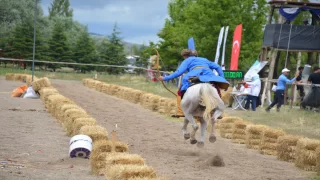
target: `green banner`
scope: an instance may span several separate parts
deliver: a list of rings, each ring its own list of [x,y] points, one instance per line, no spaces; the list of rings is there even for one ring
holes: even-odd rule
[[[244,77],[244,73],[241,71],[230,71],[226,70],[225,72],[224,70],[224,75],[226,79],[243,79]]]

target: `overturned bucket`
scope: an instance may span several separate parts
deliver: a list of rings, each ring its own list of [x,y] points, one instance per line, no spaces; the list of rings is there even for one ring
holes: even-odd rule
[[[89,136],[85,135],[76,135],[71,138],[69,144],[70,146],[69,151],[69,155],[71,158],[78,157],[85,158],[89,158],[92,148],[92,140]]]

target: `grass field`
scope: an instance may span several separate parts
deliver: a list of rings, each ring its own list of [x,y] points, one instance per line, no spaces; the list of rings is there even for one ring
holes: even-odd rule
[[[248,111],[244,111],[236,110],[234,111],[229,108],[226,110],[229,115],[238,116],[246,120],[250,120],[256,124],[264,124],[270,126],[274,128],[279,128],[283,129],[288,133],[292,134],[301,135],[312,138],[320,138],[320,114],[315,112],[301,110],[296,107],[291,109],[287,106],[282,106],[280,114],[273,110],[269,113],[265,112],[263,108],[258,108],[257,112]],[[98,80],[108,83],[112,84],[116,84],[141,90],[155,94],[165,97],[172,98],[176,98],[163,87],[161,83],[148,82],[145,78],[141,76],[127,75],[117,76],[113,75],[99,74],[98,76]],[[53,79],[77,80],[81,80],[84,78],[93,78],[95,73],[80,74],[74,73],[68,73],[58,72],[54,73],[50,72],[42,72],[36,71],[35,75],[39,77],[47,77]],[[4,75],[7,73],[26,73],[31,74],[30,71],[17,70],[13,70],[10,68],[0,68],[0,75]],[[173,85],[169,84],[167,86],[174,92],[176,92],[178,88]],[[171,120],[178,121],[182,121],[182,118],[178,119],[168,118]]]

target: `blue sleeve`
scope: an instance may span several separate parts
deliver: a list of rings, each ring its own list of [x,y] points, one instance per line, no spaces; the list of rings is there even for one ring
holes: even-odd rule
[[[297,78],[294,78],[290,80],[286,77],[284,76],[282,76],[281,79],[287,83],[289,84],[293,83],[296,79]]]
[[[222,68],[217,64],[213,62],[209,61],[209,68],[212,69],[216,70],[218,72],[219,76],[224,78],[224,74]]]
[[[189,59],[185,59],[187,60],[184,60],[176,71],[170,75],[163,78],[165,79],[162,80],[167,81],[168,81],[172,79],[176,78],[180,76],[186,71],[188,67],[190,62]]]

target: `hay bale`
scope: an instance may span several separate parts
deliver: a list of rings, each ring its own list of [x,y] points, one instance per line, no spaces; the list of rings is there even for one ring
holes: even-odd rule
[[[320,172],[320,146],[316,148],[316,171],[318,174],[319,176]]]
[[[5,80],[12,81],[14,80],[14,74],[12,73],[6,73],[5,78]]]
[[[246,136],[246,129],[247,125],[251,124],[251,122],[242,120],[235,120],[232,127],[232,142],[234,143],[245,144]]]
[[[80,134],[83,134],[91,137],[92,140],[95,141],[99,140],[108,139],[108,133],[106,129],[104,127],[96,125],[92,126],[85,125],[87,126],[82,126],[80,130],[79,131]]]
[[[154,169],[151,167],[144,165],[114,165],[110,167],[106,173],[106,178],[109,180],[127,180],[130,178],[138,178],[136,177],[143,178],[154,178],[156,177],[156,173]]]
[[[317,162],[316,163],[317,158],[316,154],[316,150],[320,145],[320,141],[318,140],[306,138],[303,138],[299,139],[296,146],[295,155],[296,155],[295,164],[296,166],[307,171],[315,171]]]
[[[120,165],[144,165],[145,163],[144,159],[140,156],[135,154],[121,153],[109,153],[104,160],[105,161],[100,161],[99,165],[97,165],[99,175],[106,175],[107,173],[107,172],[111,166],[119,164]]]
[[[90,114],[89,116],[84,110],[77,108],[72,108],[74,109],[69,109],[65,111],[64,116],[63,115],[61,123],[67,133],[68,137],[69,136],[72,134],[74,127],[73,129],[74,121],[78,118],[90,118]]]
[[[221,137],[231,139],[232,137],[233,129],[233,125],[235,121],[241,121],[243,120],[237,117],[225,117],[218,121],[220,121],[219,130],[220,128],[220,133]]]
[[[58,90],[52,87],[46,87],[42,88],[40,91],[39,89],[40,99],[43,101],[45,101],[45,98],[50,95],[54,94],[58,94],[59,93]]]
[[[285,135],[285,133],[283,130],[279,129],[265,128],[267,129],[264,129],[259,148],[260,153],[263,154],[273,155],[277,155],[277,139],[280,137]]]
[[[88,125],[88,126],[92,126],[97,124],[97,121],[95,119],[88,117],[80,117],[82,118],[77,118],[75,119],[73,124],[72,127],[72,131],[70,135],[74,136],[75,135],[79,134],[79,129],[80,131],[81,127]]]
[[[32,86],[35,91],[39,91],[41,88],[46,87],[51,87],[51,84],[48,78],[46,77],[42,78],[41,78],[37,80],[32,83]]]
[[[297,136],[287,135],[284,136],[280,136],[277,141],[277,159],[285,161],[292,162],[294,161],[296,156],[295,155],[295,151],[298,140],[302,137]]]
[[[111,153],[113,144],[112,145],[112,141],[108,140],[96,140],[98,141],[94,141],[93,144],[92,150],[90,156],[90,163],[92,171],[92,174],[97,175],[99,172],[99,170],[98,166],[103,162],[100,161],[104,161],[108,154]],[[116,148],[115,147],[115,151],[119,153],[128,151],[128,145],[122,142],[117,141],[115,144]]]
[[[260,145],[264,130],[268,128],[268,126],[262,125],[254,125],[248,124],[246,128],[246,141],[245,141],[247,148],[252,149],[259,149],[259,145]]]
[[[224,103],[227,107],[231,105],[233,101],[233,99],[231,95],[232,89],[234,88],[230,87],[229,87],[227,91],[221,91],[221,98]]]
[[[77,105],[73,103],[69,103],[67,104],[61,104],[61,106],[57,106],[56,112],[55,116],[60,123],[63,123],[64,121],[64,116],[66,111],[70,109],[80,109],[84,111],[84,110]]]

